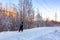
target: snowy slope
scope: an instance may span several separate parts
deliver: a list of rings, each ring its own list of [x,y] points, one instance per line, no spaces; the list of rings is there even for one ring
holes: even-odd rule
[[[22,32],[15,31],[7,32],[1,32],[0,35],[0,40],[60,40],[60,27],[41,27],[39,28],[29,29],[25,30]]]

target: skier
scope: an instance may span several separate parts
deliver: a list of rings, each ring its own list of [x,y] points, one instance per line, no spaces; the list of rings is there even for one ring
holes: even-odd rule
[[[23,22],[21,22],[20,25],[19,32],[22,31],[23,33]]]

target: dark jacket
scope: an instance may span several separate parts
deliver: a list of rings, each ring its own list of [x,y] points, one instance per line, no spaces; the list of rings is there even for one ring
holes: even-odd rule
[[[23,22],[21,22],[20,25],[19,32],[22,31],[23,31]]]

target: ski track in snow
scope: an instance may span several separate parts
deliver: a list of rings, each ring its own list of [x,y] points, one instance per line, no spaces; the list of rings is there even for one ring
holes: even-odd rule
[[[41,28],[36,28],[24,30],[23,32],[14,31],[2,32],[0,34],[0,40],[60,40],[60,27],[39,27]]]

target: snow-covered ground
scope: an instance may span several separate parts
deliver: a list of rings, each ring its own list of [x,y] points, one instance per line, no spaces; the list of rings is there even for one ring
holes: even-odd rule
[[[39,28],[29,29],[25,30],[22,32],[15,31],[5,32],[1,32],[0,35],[0,40],[60,40],[60,27],[41,27]]]

